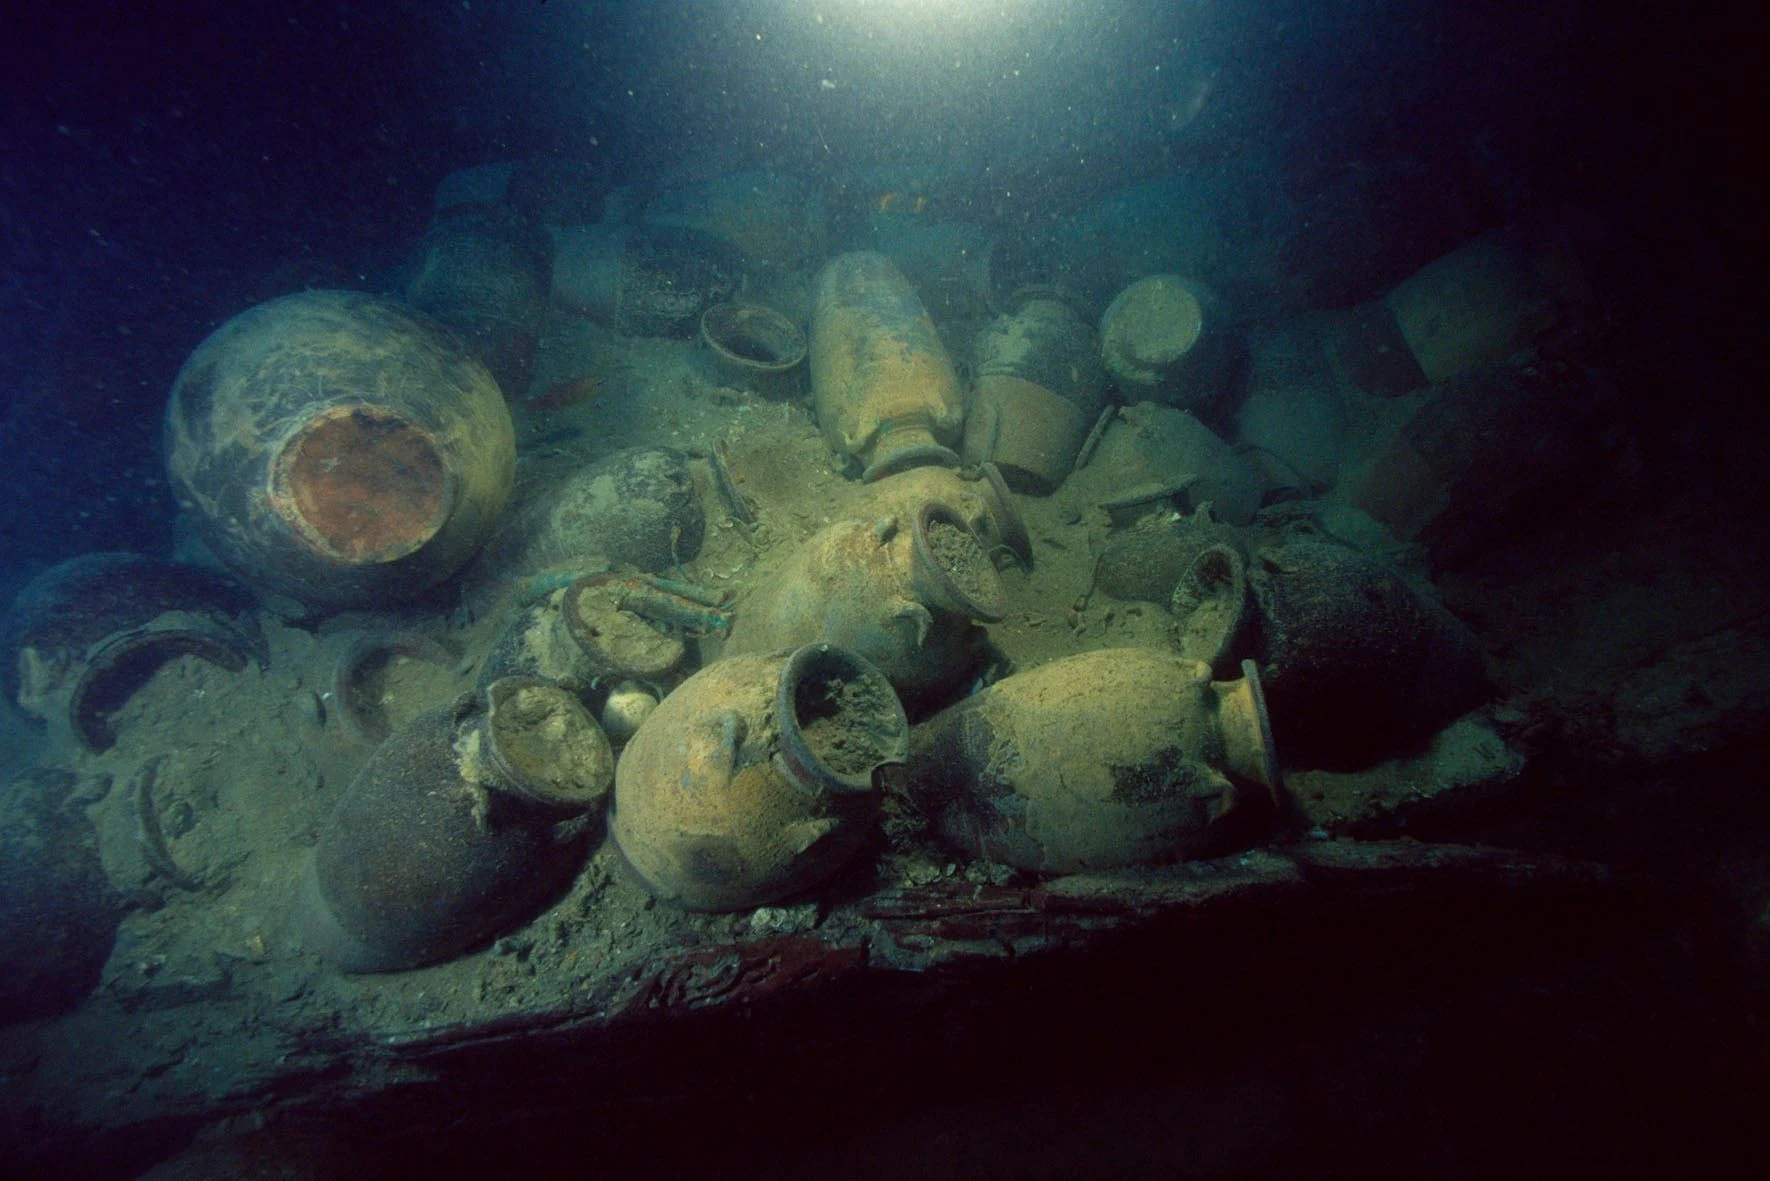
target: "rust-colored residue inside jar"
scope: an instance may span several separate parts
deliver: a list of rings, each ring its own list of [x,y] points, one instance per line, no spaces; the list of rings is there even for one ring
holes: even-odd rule
[[[285,445],[274,466],[271,497],[275,509],[303,541],[327,558],[354,566],[389,562],[415,552],[440,530],[450,511],[452,482],[432,435],[409,420],[377,409],[359,406],[331,408],[308,422]]]

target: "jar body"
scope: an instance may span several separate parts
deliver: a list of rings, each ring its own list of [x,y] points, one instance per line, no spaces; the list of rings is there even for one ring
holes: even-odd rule
[[[866,481],[927,462],[958,466],[957,445],[965,413],[965,398],[949,354],[913,286],[893,262],[877,253],[853,252],[834,258],[818,276],[809,350],[813,400],[820,427],[834,452],[858,464]]]
[[[835,871],[858,849],[875,820],[879,797],[873,782],[878,767],[903,761],[909,727],[894,693],[877,669],[853,654],[824,644],[800,649],[720,660],[691,677],[653,709],[628,743],[617,770],[610,830],[626,862],[655,896],[688,909],[722,911],[757,906],[808,888]]]
[[[1039,872],[1062,873],[1090,871],[1209,854],[1230,843],[1249,816],[1266,814],[1278,782],[1269,733],[1262,724],[1257,681],[1212,682],[1208,666],[1157,650],[1121,649],[1082,653],[1004,678],[916,727],[902,782],[915,805],[933,819],[942,840],[960,852]]]
[[[455,573],[477,552],[492,530],[512,490],[515,456],[514,430],[502,395],[488,371],[435,324],[390,300],[349,292],[307,292],[271,301],[233,317],[199,346],[177,376],[168,407],[164,432],[166,463],[174,495],[206,545],[248,582],[314,611],[381,605],[417,595]]]

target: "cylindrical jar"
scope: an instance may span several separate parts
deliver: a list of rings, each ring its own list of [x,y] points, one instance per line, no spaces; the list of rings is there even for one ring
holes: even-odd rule
[[[995,462],[1011,488],[1040,495],[1056,488],[1072,470],[1075,457],[1106,403],[1108,382],[1095,333],[1069,302],[1053,291],[1038,291],[1024,297],[1012,314],[1000,316],[978,332],[972,344],[975,377],[964,439],[964,457],[968,463]]]
[[[810,343],[810,370],[814,404],[820,426],[833,451],[859,465],[865,481],[925,463],[959,465],[955,451],[965,415],[965,396],[946,348],[910,282],[890,259],[877,253],[853,252],[833,258],[818,277]]]

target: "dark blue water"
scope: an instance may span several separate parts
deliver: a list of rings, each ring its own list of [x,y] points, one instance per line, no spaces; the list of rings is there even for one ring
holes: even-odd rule
[[[1665,7],[1430,3],[980,4],[918,16],[916,4],[418,3],[35,6],[8,19],[0,128],[0,349],[4,386],[0,559],[11,574],[93,548],[163,549],[171,523],[156,447],[156,418],[178,363],[217,321],[267,296],[306,286],[373,286],[424,225],[433,186],[455,167],[534,156],[589,161],[610,185],[654,178],[700,153],[807,174],[835,188],[870,169],[936,168],[970,218],[1011,227],[1054,216],[1097,193],[1182,168],[1234,169],[1252,152],[1277,158],[1286,206],[1238,211],[1262,226],[1289,216],[1277,269],[1245,266],[1229,277],[1250,296],[1294,307],[1342,305],[1366,297],[1473,232],[1559,201],[1601,204],[1619,215],[1667,305],[1705,282],[1727,282],[1715,220],[1726,221],[1748,95],[1731,93],[1731,48],[1711,26]],[[1189,110],[1204,79],[1210,90],[1197,119]]]

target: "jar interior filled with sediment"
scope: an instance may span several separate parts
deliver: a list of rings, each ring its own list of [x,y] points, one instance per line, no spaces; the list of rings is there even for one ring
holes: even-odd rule
[[[334,407],[305,422],[282,447],[272,468],[270,501],[284,521],[303,542],[326,559],[357,566],[391,562],[417,551],[440,531],[452,510],[453,479],[432,433],[404,417],[372,406]]]

